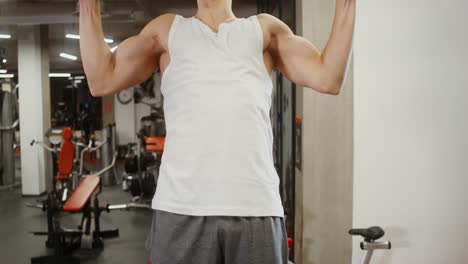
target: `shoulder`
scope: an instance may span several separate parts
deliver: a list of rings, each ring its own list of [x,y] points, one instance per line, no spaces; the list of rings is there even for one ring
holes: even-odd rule
[[[144,30],[142,31],[145,31],[153,33],[159,33],[157,34],[164,33],[168,33],[177,15],[175,14],[165,14],[155,18],[146,25]]]
[[[268,14],[262,13],[264,14],[258,14],[257,17],[262,28],[262,29],[268,33],[272,36],[279,34],[286,33],[292,33],[291,29],[282,21],[274,16]]]
[[[158,48],[155,50],[159,50],[160,48],[167,49],[168,44],[169,33],[173,23],[177,15],[173,14],[165,14],[153,19],[153,20],[148,23],[140,33],[139,36],[141,38],[146,42],[150,43]]]
[[[281,20],[269,14],[258,14],[257,17],[263,32],[264,42],[264,49],[271,49],[275,50],[277,47],[277,41],[280,39],[289,37],[294,34],[290,28]]]
[[[279,22],[280,20],[274,16],[266,13],[262,13],[257,15],[256,16],[260,23],[267,24],[274,24]]]

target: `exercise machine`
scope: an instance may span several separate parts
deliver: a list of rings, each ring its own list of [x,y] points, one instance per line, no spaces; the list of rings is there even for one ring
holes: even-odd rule
[[[64,128],[58,128],[50,129],[46,134],[48,141],[48,145],[41,141],[33,140],[30,144],[32,146],[36,144],[41,146],[52,154],[54,166],[54,170],[52,180],[52,189],[53,197],[57,198],[57,205],[61,206],[65,203],[72,192],[78,185],[81,177],[84,173],[84,153],[96,151],[106,146],[109,142],[107,138],[102,142],[97,142],[91,139],[87,145],[73,139],[73,130],[69,127]],[[39,208],[45,210],[45,203],[48,201],[42,201],[38,204],[26,204],[29,207]],[[81,148],[79,160],[74,153]],[[105,159],[106,164],[110,163],[110,159]],[[93,146],[93,143],[98,145]]]
[[[148,116],[142,117],[141,122],[142,126],[137,135],[138,137],[137,143],[128,144],[127,151],[125,158],[125,169],[122,186],[124,190],[129,190],[132,196],[134,201],[142,201],[148,203],[148,209],[150,209],[149,202],[153,197],[156,189],[156,185],[159,174],[159,170],[164,150],[166,131],[164,115],[163,110],[152,104],[148,104],[152,109],[152,113]]]
[[[15,171],[15,132],[19,125],[19,121],[17,117],[17,101],[16,92],[19,87],[9,80],[0,81],[1,88],[0,95],[1,108],[0,125],[0,185],[1,189],[7,189],[16,186]]]
[[[103,145],[101,151],[103,164],[107,164],[111,161],[113,153],[115,153],[116,149],[116,124],[110,124],[102,128],[102,137],[108,144]],[[102,178],[104,186],[112,186],[121,182],[117,177],[118,174],[114,166],[113,169],[108,171],[103,174]]]
[[[364,255],[362,259],[361,264],[370,264],[373,254],[375,250],[391,250],[391,241],[377,241],[385,235],[384,230],[380,227],[376,226],[365,229],[351,229],[349,232],[350,235],[355,236],[360,236],[365,239],[360,244],[360,248],[364,251]]]
[[[127,149],[127,153],[125,156],[125,170],[122,185],[124,190],[130,192],[133,201],[140,201],[144,202],[151,199],[155,192],[158,173],[159,172],[160,160],[156,155],[157,154],[150,151],[151,147],[142,149],[141,145],[137,143],[129,143]],[[159,138],[148,138],[149,142],[154,140]]]
[[[87,176],[83,176],[78,186],[62,207],[56,203],[57,200],[53,192],[50,193],[45,204],[45,209],[47,212],[47,221],[48,229],[44,232],[33,232],[34,235],[43,236],[47,236],[46,245],[47,248],[53,249],[53,254],[45,256],[35,257],[31,258],[31,264],[79,264],[80,260],[72,255],[74,251],[81,248],[83,236],[92,236],[92,250],[102,250],[104,247],[104,239],[119,237],[119,229],[101,230],[100,217],[102,213],[111,211],[110,205],[101,206],[99,202],[99,196],[102,192],[103,188],[103,184],[101,178],[102,174],[110,170],[114,167],[117,155],[114,155],[112,163],[95,174]],[[81,224],[75,229],[67,229],[61,226],[59,217],[59,213],[81,214]],[[93,224],[93,232],[91,230]]]
[[[54,166],[52,181],[52,193],[54,193],[54,197],[58,198],[57,202],[60,204],[64,203],[67,199],[69,195],[76,185],[72,182],[77,179],[77,174],[74,170],[74,143],[72,142],[73,134],[71,127],[66,127],[61,129],[51,129],[46,133],[50,146],[41,141],[32,140],[30,144],[32,146],[36,144],[41,146],[52,154]]]

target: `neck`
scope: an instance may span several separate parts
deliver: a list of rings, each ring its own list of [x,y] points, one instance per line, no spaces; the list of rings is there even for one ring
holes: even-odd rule
[[[232,10],[232,0],[197,0],[198,6],[198,10],[196,14],[196,17],[205,22],[212,24],[217,24],[231,20],[236,18]]]

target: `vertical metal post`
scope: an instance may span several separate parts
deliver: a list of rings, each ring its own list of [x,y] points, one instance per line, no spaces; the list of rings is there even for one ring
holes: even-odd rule
[[[3,174],[3,184],[6,186],[13,185],[15,182],[15,162],[14,143],[14,139],[15,129],[10,129],[2,131],[2,152]],[[4,94],[3,99],[2,110],[2,126],[12,126],[15,118],[15,98],[12,92],[14,87],[11,83],[7,82],[2,84],[2,89]]]
[[[102,157],[103,165],[104,167],[109,165],[112,159],[113,155],[112,145],[113,145],[112,125],[108,125],[104,127],[102,131],[103,139],[101,139],[106,141],[107,142],[103,145],[102,150]],[[107,170],[102,176],[102,180],[104,185],[106,186],[110,186],[115,185],[115,181],[114,170]]]
[[[373,254],[374,250],[375,249],[371,249],[367,250],[362,259],[361,264],[369,264]]]

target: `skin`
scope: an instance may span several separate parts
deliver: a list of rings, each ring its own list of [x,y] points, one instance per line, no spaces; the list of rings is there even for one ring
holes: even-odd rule
[[[136,85],[146,80],[159,68],[163,74],[170,61],[170,56],[168,50],[168,36],[175,14],[167,14],[156,18],[147,25],[139,34],[128,39],[121,43],[113,54],[104,40],[98,0],[80,0],[80,47],[84,69],[88,79],[90,90],[93,96],[105,96],[114,94],[122,90]],[[271,72],[276,69],[299,86],[312,88],[320,93],[338,95],[341,90],[352,45],[352,40],[354,31],[356,0],[336,0],[335,16],[331,33],[325,49],[321,52],[307,39],[295,35],[289,27],[279,19],[267,14],[257,15],[263,31],[264,43],[264,60],[266,68]],[[195,16],[216,32],[221,23],[230,21],[236,18],[232,10],[232,0],[197,0],[198,10]]]

